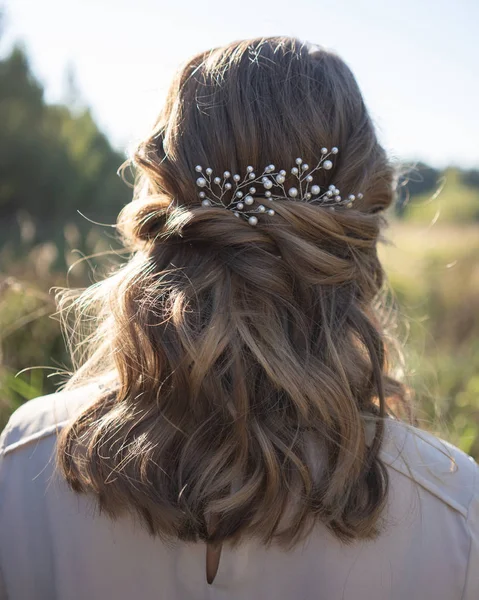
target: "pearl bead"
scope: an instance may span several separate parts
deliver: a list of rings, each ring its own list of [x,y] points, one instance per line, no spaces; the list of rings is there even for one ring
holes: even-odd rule
[[[328,149],[325,147],[324,146],[321,150],[321,154],[323,154],[323,155],[328,153]]]
[[[305,195],[305,199],[308,200],[312,199],[311,198],[311,193],[306,193]]]
[[[354,197],[356,196],[352,194],[348,196],[348,200],[352,201],[353,202],[356,198]]]
[[[254,216],[252,216],[248,218],[248,222],[249,224],[254,226],[258,223],[258,219]]]
[[[207,182],[205,178],[201,177],[196,180],[197,186],[201,187],[205,187],[207,184]]]
[[[211,204],[211,203],[208,199],[204,199],[202,202],[202,205],[205,206],[210,206]]]
[[[258,211],[260,212],[264,212],[266,211],[266,207],[265,209],[264,205],[259,205],[258,207]]]
[[[333,154],[337,154],[338,153],[338,149],[337,147],[333,147],[331,150],[331,151]]]
[[[206,195],[205,192],[201,191],[203,192],[199,192],[199,194],[198,194],[200,198],[205,198]]]
[[[331,198],[333,196],[333,192],[332,190],[328,190],[326,193],[327,197]]]
[[[309,165],[305,163],[305,164],[302,165],[302,170],[305,171],[309,168]]]
[[[334,184],[331,184],[328,189],[334,191],[336,188]]]
[[[276,178],[276,182],[281,185],[282,184],[285,182],[285,177],[282,175],[278,175]]]
[[[298,166],[299,165],[302,163],[302,159],[300,158],[296,158],[295,162]]]
[[[332,161],[329,160],[325,160],[322,166],[326,170],[330,170],[333,166],[333,165]]]
[[[340,194],[340,190],[337,188],[336,187],[333,191],[334,195],[338,195]]]
[[[228,182],[228,183],[225,184],[225,189],[229,189],[227,190],[231,189],[232,185],[232,184]]]
[[[238,208],[236,209],[242,210],[244,208],[244,204],[242,202],[238,202],[240,203],[237,203],[236,207]]]
[[[215,177],[214,179],[214,183],[218,185],[221,183],[221,179],[219,177]]]
[[[195,169],[197,172],[201,172],[202,171],[202,167],[201,165],[197,165],[195,168]]]
[[[353,204],[354,203],[350,202],[346,204],[347,208],[352,208]]]
[[[241,178],[240,175],[236,174],[233,177],[234,181],[238,182],[238,180],[239,182]]]
[[[249,174],[249,178],[251,179],[255,179],[256,176],[254,172],[252,172]]]
[[[232,174],[228,171],[225,171],[223,175],[225,179],[228,179],[231,175]]]
[[[280,170],[279,174],[284,177],[285,175],[286,177],[286,171],[284,170]]]
[[[253,166],[247,166],[247,172],[249,173],[254,171],[254,170]]]
[[[253,194],[256,192],[256,188],[254,187],[250,187],[249,190],[250,193]]]
[[[244,200],[244,203],[247,205],[252,205],[254,202],[254,198],[253,200],[252,196],[247,195]]]
[[[268,169],[271,173],[272,172],[275,170],[275,166],[274,164],[270,164],[268,167]]]
[[[263,184],[265,189],[271,189],[273,185],[273,183],[271,181],[267,180],[263,182]]]
[[[313,185],[311,188],[311,190],[312,194],[316,195],[320,193],[320,186],[316,185]]]
[[[237,212],[233,211],[235,216],[238,217],[241,215]]]
[[[341,196],[335,196],[335,198],[334,198],[336,202],[340,202],[341,200]]]
[[[358,193],[357,196],[358,199],[360,200],[364,197],[362,193]]]
[[[294,167],[291,169],[291,173],[295,175],[297,175],[299,171],[298,170],[296,167]]]
[[[212,169],[208,167],[206,170],[206,174],[209,175],[211,175],[213,171],[212,170]]]
[[[268,215],[273,216],[275,213],[276,212],[272,209],[270,209],[267,211]]]
[[[243,192],[239,191],[236,192],[236,197],[241,198],[243,197]]]
[[[265,194],[266,197],[269,198],[271,197],[271,193],[270,191],[266,191]]]
[[[308,182],[312,182],[313,181],[313,177],[312,175],[308,175],[306,178],[307,183]]]
[[[293,187],[291,187],[288,191],[289,196],[295,198],[293,197],[297,197],[298,193],[298,192],[297,188]]]

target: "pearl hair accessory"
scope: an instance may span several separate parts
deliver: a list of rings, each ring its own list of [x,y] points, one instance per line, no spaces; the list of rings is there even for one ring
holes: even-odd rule
[[[333,167],[332,157],[338,153],[338,148],[334,147],[329,150],[325,148],[321,148],[321,158],[318,164],[312,169],[300,157],[295,160],[296,166],[290,169],[290,173],[297,179],[297,184],[286,189],[284,185],[286,180],[287,172],[283,170],[277,171],[275,165],[271,164],[266,167],[260,175],[256,175],[255,170],[252,166],[248,166],[246,174],[243,179],[239,174],[231,175],[230,171],[225,171],[222,178],[215,176],[212,180],[213,170],[209,167],[205,169],[199,164],[194,168],[199,175],[196,184],[202,190],[198,193],[203,207],[220,207],[232,210],[235,216],[244,218],[251,225],[257,225],[259,219],[256,215],[264,213],[273,216],[275,212],[271,205],[275,200],[289,198],[295,201],[305,201],[311,203],[318,203],[333,211],[337,206],[345,206],[351,208],[355,200],[363,197],[362,193],[351,194],[344,198],[340,195],[340,190],[332,183],[327,190],[313,183],[313,173],[320,169],[329,170]],[[257,190],[254,184],[263,186],[264,190],[260,192],[261,199],[255,198]],[[223,199],[227,194],[231,198],[228,203]],[[273,190],[279,188],[279,193]]]

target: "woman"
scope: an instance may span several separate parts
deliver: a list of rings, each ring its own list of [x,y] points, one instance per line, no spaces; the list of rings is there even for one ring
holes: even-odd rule
[[[242,41],[196,56],[178,72],[155,128],[133,156],[139,176],[134,200],[120,214],[118,226],[132,258],[108,278],[75,297],[64,295],[59,304],[67,324],[75,316],[71,347],[79,366],[63,392],[29,402],[14,413],[2,437],[0,525],[3,597],[11,599],[226,599],[478,599],[479,517],[478,465],[463,452],[412,426],[407,388],[393,376],[398,366],[384,304],[385,276],[376,252],[385,211],[394,198],[394,172],[378,142],[353,74],[335,54],[284,37]]]

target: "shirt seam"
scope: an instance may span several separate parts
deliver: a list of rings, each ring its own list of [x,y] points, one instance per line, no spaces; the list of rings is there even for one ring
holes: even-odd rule
[[[5,440],[0,450],[0,454],[6,456],[11,453],[41,439],[55,434],[71,420],[68,419],[52,425],[17,441],[7,445]],[[5,439],[12,428],[6,428],[5,432],[6,434]]]
[[[391,468],[412,480],[432,495],[457,512],[467,521],[468,510],[462,505],[454,500],[446,498],[437,490],[435,489],[433,485],[427,483],[419,473],[414,472],[414,478],[411,477],[406,468],[396,464],[397,458],[383,449],[381,452],[384,462]],[[468,507],[470,504],[469,500]]]

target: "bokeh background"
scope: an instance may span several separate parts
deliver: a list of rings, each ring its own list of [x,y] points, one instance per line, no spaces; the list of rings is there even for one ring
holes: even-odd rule
[[[419,421],[479,459],[479,117],[479,46],[477,32],[479,5],[475,0],[403,0],[399,2],[376,0],[312,0],[227,3],[216,0],[174,3],[158,0],[17,0],[0,5],[0,430],[13,410],[30,398],[53,391],[66,378],[70,365],[55,313],[53,290],[56,286],[86,286],[98,280],[119,258],[110,252],[118,247],[112,225],[119,210],[131,199],[131,189],[115,174],[133,145],[145,133],[157,114],[176,66],[193,53],[240,38],[279,34],[296,36],[336,50],[354,70],[384,145],[393,159],[409,171],[402,181],[396,204],[389,211],[390,226],[380,250],[399,309],[400,335],[406,358],[405,380],[414,389]]]

